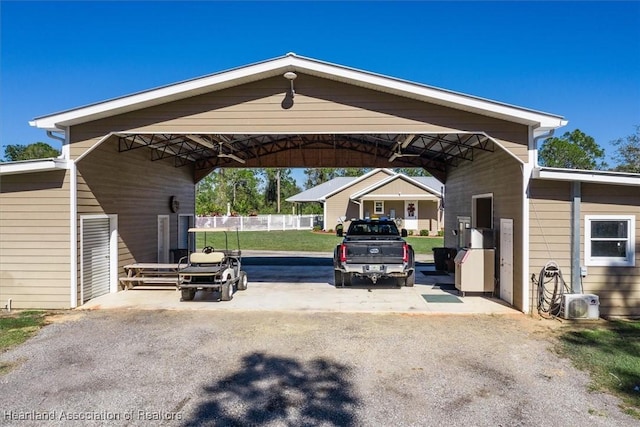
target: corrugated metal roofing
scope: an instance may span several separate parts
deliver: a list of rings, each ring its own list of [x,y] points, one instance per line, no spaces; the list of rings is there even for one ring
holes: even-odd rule
[[[286,199],[286,201],[293,202],[307,202],[320,201],[328,194],[342,187],[359,178],[360,177],[338,177],[331,180],[297,194]]]

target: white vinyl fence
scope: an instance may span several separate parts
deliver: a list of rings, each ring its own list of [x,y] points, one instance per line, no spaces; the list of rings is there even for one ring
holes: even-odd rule
[[[255,231],[296,230],[312,230],[314,226],[322,226],[322,215],[274,215],[263,215],[243,217],[233,216],[216,216],[208,217],[200,216],[196,217],[196,222],[195,226],[198,228],[206,228],[224,230]]]

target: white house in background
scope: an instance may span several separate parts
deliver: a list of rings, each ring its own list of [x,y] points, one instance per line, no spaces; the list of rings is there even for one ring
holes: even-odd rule
[[[402,220],[402,227],[416,234],[425,229],[430,235],[436,235],[442,229],[443,221],[442,204],[441,204],[443,184],[434,177],[412,177],[384,168],[377,168],[359,177],[338,177],[286,199],[290,202],[299,203],[317,202],[323,205],[323,222],[325,230],[333,230],[338,223],[355,218],[387,217]]]

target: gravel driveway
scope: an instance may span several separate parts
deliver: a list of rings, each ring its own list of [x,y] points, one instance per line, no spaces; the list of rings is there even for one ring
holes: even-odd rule
[[[27,343],[0,356],[0,360],[17,362],[16,369],[0,378],[0,425],[155,425],[378,426],[500,426],[584,426],[638,426],[637,421],[621,413],[613,396],[588,392],[588,375],[572,368],[569,362],[551,353],[550,323],[521,316],[438,316],[430,315],[185,311],[102,310],[64,313]]]

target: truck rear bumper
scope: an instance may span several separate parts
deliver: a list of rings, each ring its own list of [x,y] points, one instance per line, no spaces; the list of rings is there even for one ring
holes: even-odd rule
[[[361,276],[392,277],[407,277],[413,269],[405,265],[401,264],[349,264],[347,265],[343,265],[335,269],[348,274],[352,274]]]

